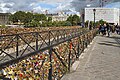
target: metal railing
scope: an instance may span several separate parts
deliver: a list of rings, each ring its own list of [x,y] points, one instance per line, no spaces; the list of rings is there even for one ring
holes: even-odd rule
[[[0,38],[1,43],[0,44],[0,67],[4,67],[5,66],[4,70],[10,72],[7,69],[11,65],[16,67],[11,70],[15,71],[18,66],[19,70],[21,69],[19,66],[23,66],[22,67],[23,70],[25,67],[26,72],[21,72],[25,75],[27,71],[30,67],[27,67],[28,64],[33,66],[33,68],[35,71],[30,70],[27,74],[33,79],[35,79],[37,75],[38,77],[39,75],[39,79],[44,80],[48,79],[49,80],[55,80],[55,79],[59,80],[66,72],[70,71],[70,68],[71,66],[74,62],[77,59],[87,46],[92,40],[95,37],[96,33],[97,30],[93,30],[89,31],[84,29],[79,28],[77,29],[68,29],[54,30],[39,32],[21,33],[20,34],[8,35],[1,35]],[[31,73],[32,71],[33,75]],[[40,73],[35,73],[38,72]],[[19,63],[16,63],[17,62]],[[37,70],[39,71],[36,71]]]

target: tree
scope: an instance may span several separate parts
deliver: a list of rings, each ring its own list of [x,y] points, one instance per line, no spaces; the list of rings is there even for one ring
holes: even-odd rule
[[[42,26],[41,24],[42,27],[47,27],[47,26],[46,22],[42,22]]]
[[[14,16],[16,21],[19,22],[19,21],[24,23],[26,15],[26,13],[22,11],[19,11],[15,13]]]
[[[48,27],[52,27],[52,25],[53,27],[52,22],[46,22],[46,23]]]
[[[37,21],[33,20],[31,22],[25,23],[25,27],[39,27],[40,25],[41,24]]]
[[[38,21],[42,21],[43,23],[43,21],[47,21],[47,17],[43,14],[34,14],[34,20],[40,22]]]
[[[99,23],[102,25],[106,22],[102,19],[98,21],[100,22]]]
[[[11,14],[9,18],[9,22],[10,20],[13,24],[14,23],[18,21],[14,15],[15,14]]]
[[[41,20],[43,21],[47,21],[47,18],[45,14],[41,14]]]
[[[72,19],[73,21],[73,25],[78,25],[79,22],[80,24],[80,17],[77,15],[73,15]]]
[[[71,14],[67,19],[67,21],[69,21],[73,26],[73,21],[72,16]]]
[[[85,27],[88,27],[89,22],[88,19],[85,23]]]
[[[80,22],[80,17],[75,14],[75,15],[72,16],[71,14],[67,19],[67,21],[68,21],[73,25],[71,26],[78,25]]]
[[[72,26],[72,24],[68,21],[64,21],[63,26]]]
[[[0,28],[6,28],[8,27],[4,25],[0,25]]]
[[[28,11],[25,15],[24,23],[28,23],[32,21],[33,19],[33,14],[29,12]]]
[[[52,22],[52,17],[48,17],[48,22]]]

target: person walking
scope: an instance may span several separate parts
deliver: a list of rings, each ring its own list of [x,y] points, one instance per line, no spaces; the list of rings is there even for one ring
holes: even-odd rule
[[[117,34],[119,34],[119,30],[120,31],[118,26],[118,22],[116,26],[115,25],[115,30]]]
[[[89,28],[89,30],[92,30],[92,25],[90,23]]]
[[[106,31],[107,29],[108,38],[110,35],[111,29],[109,24],[107,22],[106,27]]]
[[[105,24],[101,26],[101,31],[102,35],[106,35],[106,24]]]
[[[100,23],[99,28],[99,35],[101,33],[101,29],[102,25]]]

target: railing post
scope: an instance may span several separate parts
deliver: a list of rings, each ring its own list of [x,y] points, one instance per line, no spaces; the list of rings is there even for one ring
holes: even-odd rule
[[[18,39],[19,41],[19,35],[17,33],[16,38],[16,59],[19,55],[18,53],[19,51],[19,44]]]
[[[77,58],[79,58],[80,52],[80,41],[79,43],[80,39],[79,37],[78,39],[78,43],[77,50],[78,54],[77,52]]]
[[[89,32],[87,36],[88,44],[89,46],[90,43],[89,34]]]
[[[88,44],[87,41],[87,35],[86,37],[87,33],[85,36],[85,47],[86,49]]]
[[[48,33],[49,37],[49,47],[51,45],[50,38],[50,32],[51,34],[50,30]]]
[[[78,55],[81,55],[82,51],[82,41],[80,36],[79,40],[80,44],[79,42],[80,46],[79,45],[80,48],[80,54]]]
[[[59,31],[61,30],[57,30],[57,42],[59,42]]]
[[[64,39],[65,41],[65,37],[66,33],[65,35],[65,29],[64,32]]]
[[[0,29],[1,30],[1,34],[0,35],[2,35],[2,29]]]
[[[48,75],[48,80],[52,80],[52,47],[50,47],[49,52],[49,57],[50,67]],[[51,45],[50,38],[50,32],[51,34],[50,30],[48,33],[49,37],[49,47]]]
[[[82,41],[83,50],[81,51],[84,51],[85,47],[85,40],[84,42],[85,38],[83,38]],[[83,35],[83,37],[84,37],[84,36]]]
[[[35,36],[36,34],[36,50],[38,50],[38,33],[36,32]]]
[[[70,39],[69,44],[69,49],[68,62],[68,71],[70,72],[71,59],[70,60],[71,54],[72,44]]]
[[[49,55],[50,63],[50,67],[48,76],[48,80],[52,80],[52,48],[50,48],[49,51]]]

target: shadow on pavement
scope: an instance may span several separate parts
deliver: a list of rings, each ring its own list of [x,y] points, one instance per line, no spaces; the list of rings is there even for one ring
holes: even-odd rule
[[[120,47],[120,45],[115,43],[111,43],[107,42],[109,43],[105,42],[102,42],[97,44],[109,46]]]
[[[117,42],[113,42],[107,41],[103,41],[104,43],[113,44],[119,44]]]
[[[111,37],[105,36],[103,36],[99,35],[102,37],[111,38],[115,40],[116,41],[103,41],[97,44],[109,46],[120,47],[120,36],[109,36]]]
[[[108,38],[119,39],[120,39],[120,37],[116,36],[118,37],[115,36],[110,37]]]

